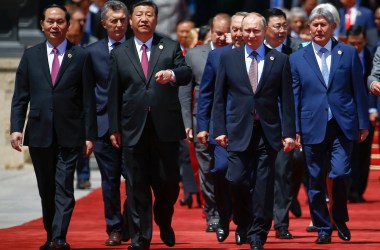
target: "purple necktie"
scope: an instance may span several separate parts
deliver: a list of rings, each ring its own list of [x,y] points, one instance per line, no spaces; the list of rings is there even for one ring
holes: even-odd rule
[[[52,51],[53,51],[54,55],[54,56],[51,69],[51,76],[53,87],[54,85],[59,71],[60,65],[59,66],[58,52],[59,52],[57,48],[55,46]]]
[[[147,51],[147,47],[144,43],[142,46],[142,50],[143,50],[142,52],[141,63],[144,74],[147,79],[148,73],[148,60],[147,53],[146,49]]]
[[[255,93],[257,88],[258,82],[258,65],[257,58],[256,58],[258,54],[256,51],[252,51],[251,55],[253,56],[251,64],[249,70],[249,78],[252,88],[253,92]]]

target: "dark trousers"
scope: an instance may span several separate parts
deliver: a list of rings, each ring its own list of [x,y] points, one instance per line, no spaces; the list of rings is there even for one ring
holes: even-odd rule
[[[166,228],[171,226],[172,217],[174,212],[174,205],[178,197],[179,191],[179,181],[180,179],[178,161],[178,155],[179,141],[171,142],[164,142],[159,140],[156,133],[149,115],[139,142],[135,146],[123,147],[125,159],[125,164],[127,172],[127,180],[128,202],[129,221],[132,244],[145,248],[149,248],[152,235],[152,200],[151,189],[155,197],[153,208],[155,222],[161,228]]]
[[[350,158],[354,142],[347,139],[334,118],[328,122],[327,126],[325,139],[319,144],[304,144],[305,159],[309,172],[309,186],[308,191],[310,211],[311,216],[314,226],[318,228],[318,234],[324,234],[331,235],[332,229],[332,225],[326,202],[326,195],[325,191],[326,183],[326,177],[329,170],[329,178],[333,179],[332,190],[332,198],[333,202],[332,211],[332,217],[336,223],[340,223],[348,221],[347,199],[347,189],[348,179],[351,172],[350,165]]]
[[[106,224],[106,231],[108,235],[114,230],[121,231],[128,230],[127,224],[123,221],[127,219],[127,211],[125,208],[122,216],[121,209],[120,187],[121,177],[125,171],[122,164],[122,151],[113,147],[110,141],[108,132],[104,136],[97,139],[95,144],[94,153],[101,175],[101,183]],[[126,208],[127,201],[127,197],[124,202]]]
[[[247,150],[240,152],[236,152],[230,151],[228,157],[228,164],[227,178],[230,182],[232,194],[234,213],[240,214],[242,219],[246,213],[247,206],[243,203],[248,203],[249,213],[251,218],[246,218],[245,222],[241,221],[239,225],[248,224],[247,237],[249,242],[260,241],[265,244],[271,225],[273,214],[274,186],[274,164],[277,153],[270,145],[266,139],[262,130],[260,123],[256,121],[253,131],[252,138]]]
[[[182,182],[185,196],[186,197],[192,193],[198,193],[198,189],[193,170],[190,157],[190,148],[188,142],[184,140],[180,140],[179,153],[179,162],[180,170],[182,178]]]
[[[39,192],[41,199],[43,219],[44,228],[47,233],[47,241],[59,239],[66,240],[67,231],[75,204],[74,193],[74,175],[77,161],[81,151],[82,147],[67,148],[54,144],[47,148],[28,147],[33,164],[37,180]]]

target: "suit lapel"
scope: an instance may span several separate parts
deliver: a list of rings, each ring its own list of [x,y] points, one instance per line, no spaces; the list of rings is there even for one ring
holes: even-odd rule
[[[49,64],[47,54],[46,45],[46,41],[39,45],[39,49],[37,51],[36,58],[38,59],[37,61],[41,63],[42,67],[41,68],[45,77],[47,81],[46,82],[50,85],[48,86],[53,87],[51,77]]]
[[[312,44],[311,43],[305,47],[304,56],[305,61],[310,65],[310,67],[316,75],[322,84],[326,87],[324,80],[315,55]],[[330,74],[331,76],[331,73]]]
[[[164,43],[160,38],[155,35],[154,35],[149,61],[147,82],[149,82],[155,67],[162,52],[165,48],[165,44]]]
[[[332,77],[337,69],[343,53],[341,49],[339,48],[341,47],[339,43],[337,41],[333,40],[332,42],[331,59],[331,64],[330,68],[329,81],[328,88],[330,87],[332,83],[331,81]]]
[[[248,73],[246,69],[245,50],[245,46],[242,46],[233,50],[234,52],[235,50],[237,59],[233,61],[235,62],[234,63],[237,73],[238,76],[242,76],[244,79],[244,81],[241,81],[247,83],[246,86],[248,88],[253,92],[251,84],[249,78]]]
[[[139,76],[145,81],[146,81],[145,76],[143,72],[139,57],[137,53],[137,49],[133,38],[129,38],[125,44],[125,53],[126,55],[129,59],[131,63],[134,67]]]
[[[274,61],[276,59],[272,50],[265,46],[265,55],[263,71],[259,82],[257,88],[256,93],[258,93],[262,88],[265,82],[265,79],[267,79],[270,72],[272,68]]]
[[[69,42],[68,41],[67,45],[63,60],[62,61],[57,77],[54,87],[58,85],[62,76],[70,63],[71,63],[72,58],[75,57],[75,46]]]

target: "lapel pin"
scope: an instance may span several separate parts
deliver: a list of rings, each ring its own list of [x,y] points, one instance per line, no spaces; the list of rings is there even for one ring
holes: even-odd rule
[[[164,47],[161,43],[159,46],[159,49],[161,49],[161,51]]]
[[[341,55],[342,53],[342,51],[340,50],[338,50],[338,54]]]
[[[273,62],[274,58],[273,56],[272,56],[270,56],[270,60],[272,60]]]
[[[361,14],[361,11],[357,11],[357,16],[361,16],[362,12]]]
[[[68,56],[68,58],[72,58],[72,54],[70,53],[66,56]]]

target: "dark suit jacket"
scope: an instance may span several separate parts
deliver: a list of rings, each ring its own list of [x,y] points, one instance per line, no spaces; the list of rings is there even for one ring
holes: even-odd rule
[[[120,132],[122,136],[122,144],[125,146],[133,146],[139,141],[147,119],[148,112],[150,112],[155,129],[157,135],[161,141],[178,141],[185,138],[185,130],[181,113],[181,107],[178,96],[178,86],[187,84],[191,79],[191,68],[186,65],[179,43],[167,38],[155,34],[153,40],[148,69],[148,79],[145,78],[141,65],[133,38],[129,39],[123,44],[112,50],[110,60],[109,91],[109,107],[110,133]],[[176,81],[165,85],[159,84],[155,81],[155,75],[159,70],[172,69],[176,77]]]
[[[16,74],[15,91],[12,101],[11,120],[11,132],[22,132],[26,116],[28,105],[30,102],[30,109],[24,137],[24,144],[33,147],[49,147],[52,143],[55,136],[58,144],[65,147],[74,147],[83,146],[85,139],[90,140],[96,139],[96,126],[95,99],[93,87],[83,84],[82,73],[83,68],[86,58],[86,54],[82,48],[68,43],[64,57],[54,86],[52,85],[46,49],[46,41],[26,50],[22,58]]]
[[[295,126],[294,101],[292,91],[292,81],[288,56],[275,50],[271,50],[266,47],[266,51],[263,72],[257,88],[256,93],[253,93],[246,68],[245,61],[245,46],[224,52],[221,56],[216,82],[214,102],[213,118],[214,136],[224,135],[228,136],[228,151],[243,151],[247,149],[251,140],[252,132],[254,125],[254,109],[259,113],[261,126],[264,134],[272,148],[278,151],[282,148],[281,137],[288,137],[295,138]],[[282,108],[282,122],[280,117],[278,105],[280,101]]]
[[[105,135],[108,132],[109,128],[108,110],[107,106],[108,102],[108,84],[107,80],[109,72],[109,57],[110,57],[108,45],[108,37],[90,45],[85,49],[89,57],[85,65],[84,72],[87,76],[88,82],[95,85],[96,107],[98,130],[98,136],[101,137]]]
[[[302,132],[302,139],[304,144],[319,144],[325,138],[328,119],[328,107],[330,107],[333,115],[344,134],[350,140],[357,140],[359,129],[369,129],[368,110],[368,100],[363,76],[362,67],[357,52],[354,47],[338,42],[333,38],[331,56],[332,55],[328,87],[324,82],[323,77],[317,62],[312,43],[294,53],[290,57],[290,61],[292,70],[294,94],[296,106],[296,120],[297,132]]]

